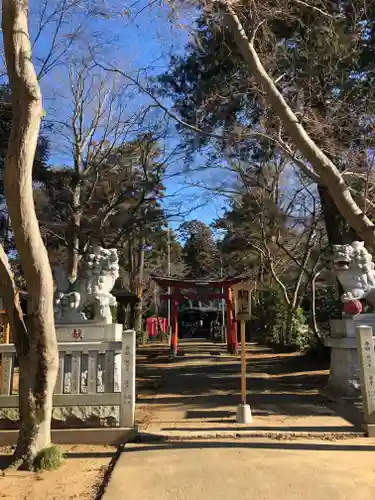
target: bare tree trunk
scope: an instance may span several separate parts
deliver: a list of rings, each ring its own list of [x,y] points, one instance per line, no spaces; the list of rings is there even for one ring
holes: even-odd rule
[[[361,237],[357,235],[355,231],[351,229],[346,220],[342,216],[335,205],[333,200],[327,188],[323,186],[318,186],[318,190],[328,239],[330,245],[334,245],[349,244],[355,241],[361,240]]]
[[[131,233],[128,240],[128,272],[129,290],[134,293],[136,293],[136,290],[134,280],[134,255],[133,238],[133,234]],[[135,327],[135,317],[136,305],[133,300],[128,309],[127,314],[127,319],[128,327],[134,329]]]
[[[28,333],[28,347],[20,350],[20,339],[16,338],[20,370],[19,393],[20,429],[18,442],[15,454],[26,466],[31,467],[37,453],[51,444],[51,434],[52,396],[58,368],[58,355],[55,331],[53,304],[53,280],[47,253],[42,240],[34,207],[32,181],[32,169],[41,119],[43,113],[41,95],[33,64],[31,60],[31,49],[28,30],[28,0],[2,0],[2,26],[6,64],[12,95],[12,126],[5,164],[4,184],[8,209],[13,228],[15,241],[21,262],[27,285],[28,299],[27,329]],[[15,330],[17,338],[21,329],[19,323]],[[15,316],[11,315],[12,327],[15,327]]]
[[[313,332],[317,340],[319,345],[324,345],[320,334],[316,316],[316,281],[320,274],[320,271],[315,271],[311,279],[311,283],[312,305],[312,326]]]
[[[137,269],[135,281],[136,281],[136,291],[138,300],[135,308],[135,312],[134,327],[136,331],[142,331],[143,329],[143,286],[144,266],[145,250],[144,252],[145,241],[142,237],[139,245],[138,256]]]
[[[286,345],[290,344],[290,340],[292,339],[293,327],[293,322],[296,311],[296,310],[292,303],[290,303],[289,305],[288,303],[287,313],[284,330],[282,338],[282,343],[280,340],[280,344],[282,348]]]
[[[128,243],[128,273],[129,287],[130,291],[134,293],[136,292],[135,288],[134,279],[134,252],[133,241],[133,237],[132,232],[129,236]]]
[[[141,300],[138,300],[136,304],[134,306],[134,330],[138,332],[139,332],[143,331],[143,327],[142,302]]]
[[[301,302],[300,291],[304,276],[306,273],[307,268],[313,247],[315,235],[315,225],[310,230],[306,243],[306,247],[299,271],[299,275],[296,282],[293,293],[292,299],[289,305],[286,326],[287,324],[286,336],[287,342],[289,341],[293,332],[293,322],[298,308]]]
[[[223,10],[223,14],[237,46],[254,79],[261,88],[268,104],[272,106],[279,117],[284,127],[296,146],[310,163],[319,176],[322,183],[328,190],[337,208],[348,223],[363,239],[369,247],[375,248],[374,226],[359,207],[352,197],[350,191],[338,169],[309,136],[299,120],[276,87],[275,83],[265,70],[254,47],[253,40],[249,40],[239,19],[229,2],[221,0],[220,4]]]
[[[69,277],[71,281],[75,281],[78,275],[78,269],[80,254],[80,236],[81,214],[81,186],[79,182],[74,186],[73,192],[72,207],[72,215],[70,231],[70,238],[68,252],[68,267]]]

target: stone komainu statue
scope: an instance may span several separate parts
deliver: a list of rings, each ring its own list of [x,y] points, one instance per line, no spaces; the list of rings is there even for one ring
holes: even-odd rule
[[[110,306],[116,305],[116,298],[110,293],[119,275],[118,255],[116,249],[105,249],[101,247],[91,247],[84,256],[82,260],[78,277],[72,284],[68,278],[68,274],[61,268],[57,267],[52,268],[56,284],[55,299],[55,317],[57,323],[70,323],[81,322],[87,320],[84,310],[89,306],[93,306],[94,316],[93,320],[107,324],[112,323],[112,316]]]
[[[335,245],[333,248],[333,264],[336,275],[344,290],[344,293],[341,298],[344,303],[358,301],[365,298],[369,304],[375,307],[375,275],[374,264],[372,260],[372,256],[364,246],[363,242],[356,241],[351,244],[341,245]]]

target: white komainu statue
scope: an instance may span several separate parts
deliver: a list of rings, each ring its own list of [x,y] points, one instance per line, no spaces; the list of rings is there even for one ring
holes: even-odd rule
[[[53,268],[53,272],[56,284],[55,301],[55,313],[56,321],[62,323],[73,323],[83,321],[87,319],[84,313],[86,307],[92,305],[94,310],[94,320],[107,324],[112,323],[112,317],[110,306],[116,305],[116,298],[110,293],[119,275],[118,255],[116,249],[105,249],[101,247],[91,247],[83,258],[77,279],[72,283],[69,281],[67,273],[61,268]]]
[[[375,277],[374,264],[372,261],[372,256],[364,246],[363,242],[356,241],[351,244],[341,245],[335,245],[333,248],[333,264],[336,275],[345,292],[341,298],[344,303],[358,300],[365,299],[373,306],[375,306]]]

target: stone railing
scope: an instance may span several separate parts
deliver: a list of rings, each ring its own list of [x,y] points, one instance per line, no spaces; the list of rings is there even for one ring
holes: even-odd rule
[[[121,341],[86,341],[58,342],[59,358],[59,370],[53,398],[54,408],[84,407],[119,407],[118,418],[112,419],[121,427],[134,427],[135,397],[135,333],[132,329],[123,332]],[[15,367],[15,360],[16,356],[14,344],[0,344],[0,351],[2,359],[1,368],[0,397],[0,409],[18,408],[18,394],[15,388],[14,378],[18,376],[18,371]]]

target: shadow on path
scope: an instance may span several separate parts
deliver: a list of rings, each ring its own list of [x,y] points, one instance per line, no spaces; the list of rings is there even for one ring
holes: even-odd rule
[[[137,360],[137,368],[145,379],[159,385],[152,395],[140,389],[138,420],[146,425],[145,429],[152,427],[156,430],[171,432],[183,431],[190,432],[202,430],[216,432],[235,429],[235,410],[240,401],[240,358],[226,355],[225,346],[207,342],[181,342],[180,356],[171,362],[168,357],[168,346],[148,346]],[[342,404],[330,401],[318,392],[327,384],[329,362],[295,353],[275,354],[272,350],[252,343],[247,349],[247,383],[248,399],[254,418],[254,425],[251,429],[311,432],[341,432],[360,431],[361,415]],[[241,426],[241,430],[247,429]]]
[[[277,442],[273,440],[250,441],[240,439],[238,440],[180,441],[170,441],[160,444],[155,444],[126,447],[125,449],[126,453],[137,452],[165,450],[172,449],[186,449],[223,448],[245,448],[277,450],[299,450],[322,451],[355,451],[359,452],[370,451],[375,451],[375,444],[370,444],[366,445],[345,443],[331,442],[324,443],[311,440],[302,442],[300,441],[291,441],[281,440]]]

